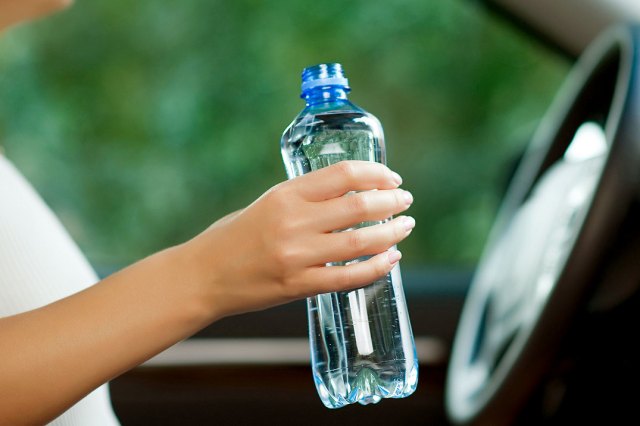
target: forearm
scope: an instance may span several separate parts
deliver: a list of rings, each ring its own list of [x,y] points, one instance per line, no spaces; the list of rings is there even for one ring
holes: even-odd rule
[[[169,346],[189,336],[213,319],[210,308],[205,305],[204,285],[196,280],[187,246],[183,245],[156,254],[106,279],[84,291],[39,309],[0,320],[0,416],[0,424],[25,424],[42,423],[53,418],[101,384],[137,365]]]
[[[189,242],[153,255],[77,294],[39,309],[0,320],[0,424],[40,424],[55,417],[95,388],[221,317],[269,307],[316,294],[356,289],[388,273],[399,259],[399,252],[385,251],[409,235],[414,221],[402,216],[378,225],[347,232],[332,232],[366,221],[381,221],[408,208],[412,200],[411,195],[398,188],[400,178],[382,165],[370,162],[344,162],[275,186],[248,207],[217,222]],[[368,260],[344,266],[325,267],[325,264],[372,255]],[[354,191],[358,192],[348,197],[342,195]]]

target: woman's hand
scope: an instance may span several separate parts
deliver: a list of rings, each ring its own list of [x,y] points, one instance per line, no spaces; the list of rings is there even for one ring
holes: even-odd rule
[[[413,218],[402,216],[383,224],[342,232],[333,232],[367,221],[381,221],[407,209],[413,201],[411,194],[398,188],[401,183],[400,177],[381,164],[362,161],[346,161],[276,185],[245,209],[221,219],[204,232],[183,246],[197,262],[198,281],[207,285],[207,303],[215,320],[225,316],[260,309],[316,294],[357,288],[367,284],[390,271],[400,258],[400,254],[396,249],[387,250],[408,236],[415,223]],[[365,255],[374,256],[366,261],[343,266],[324,267],[326,263],[350,260]],[[365,191],[345,196],[350,191]]]

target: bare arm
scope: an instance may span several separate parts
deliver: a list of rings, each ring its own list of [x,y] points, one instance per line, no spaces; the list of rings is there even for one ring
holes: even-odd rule
[[[399,253],[385,251],[409,234],[413,221],[400,217],[385,224],[343,233],[330,232],[367,220],[380,220],[407,209],[412,202],[405,192],[396,188],[400,183],[386,167],[374,163],[345,162],[275,186],[245,209],[222,219],[188,242],[153,255],[113,275],[84,291],[39,309],[0,320],[0,424],[22,424],[43,423],[56,417],[95,388],[222,317],[272,306],[319,293],[356,288],[388,272],[397,261]],[[343,267],[323,267],[328,262],[350,259],[368,254],[378,254],[365,262]],[[342,198],[347,191],[378,189]]]

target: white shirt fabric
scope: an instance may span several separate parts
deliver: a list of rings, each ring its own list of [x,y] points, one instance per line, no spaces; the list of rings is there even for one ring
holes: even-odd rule
[[[0,317],[8,316],[37,308],[82,290],[98,281],[96,274],[57,218],[14,166],[0,152]],[[119,423],[111,407],[107,385],[102,385],[50,424],[57,426],[115,426]]]

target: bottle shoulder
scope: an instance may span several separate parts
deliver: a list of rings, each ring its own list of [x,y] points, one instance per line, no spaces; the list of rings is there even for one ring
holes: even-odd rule
[[[306,107],[301,112],[301,114],[310,113],[324,113],[333,111],[340,112],[355,112],[366,113],[366,111],[346,98],[344,99],[328,99],[325,101],[311,103],[307,103]]]
[[[320,126],[324,127],[328,126],[332,127],[337,126],[341,127],[345,125],[354,126],[362,128],[382,128],[381,123],[375,116],[361,109],[320,110],[309,110],[305,109],[299,114],[294,119],[287,128],[303,126],[307,128]]]

